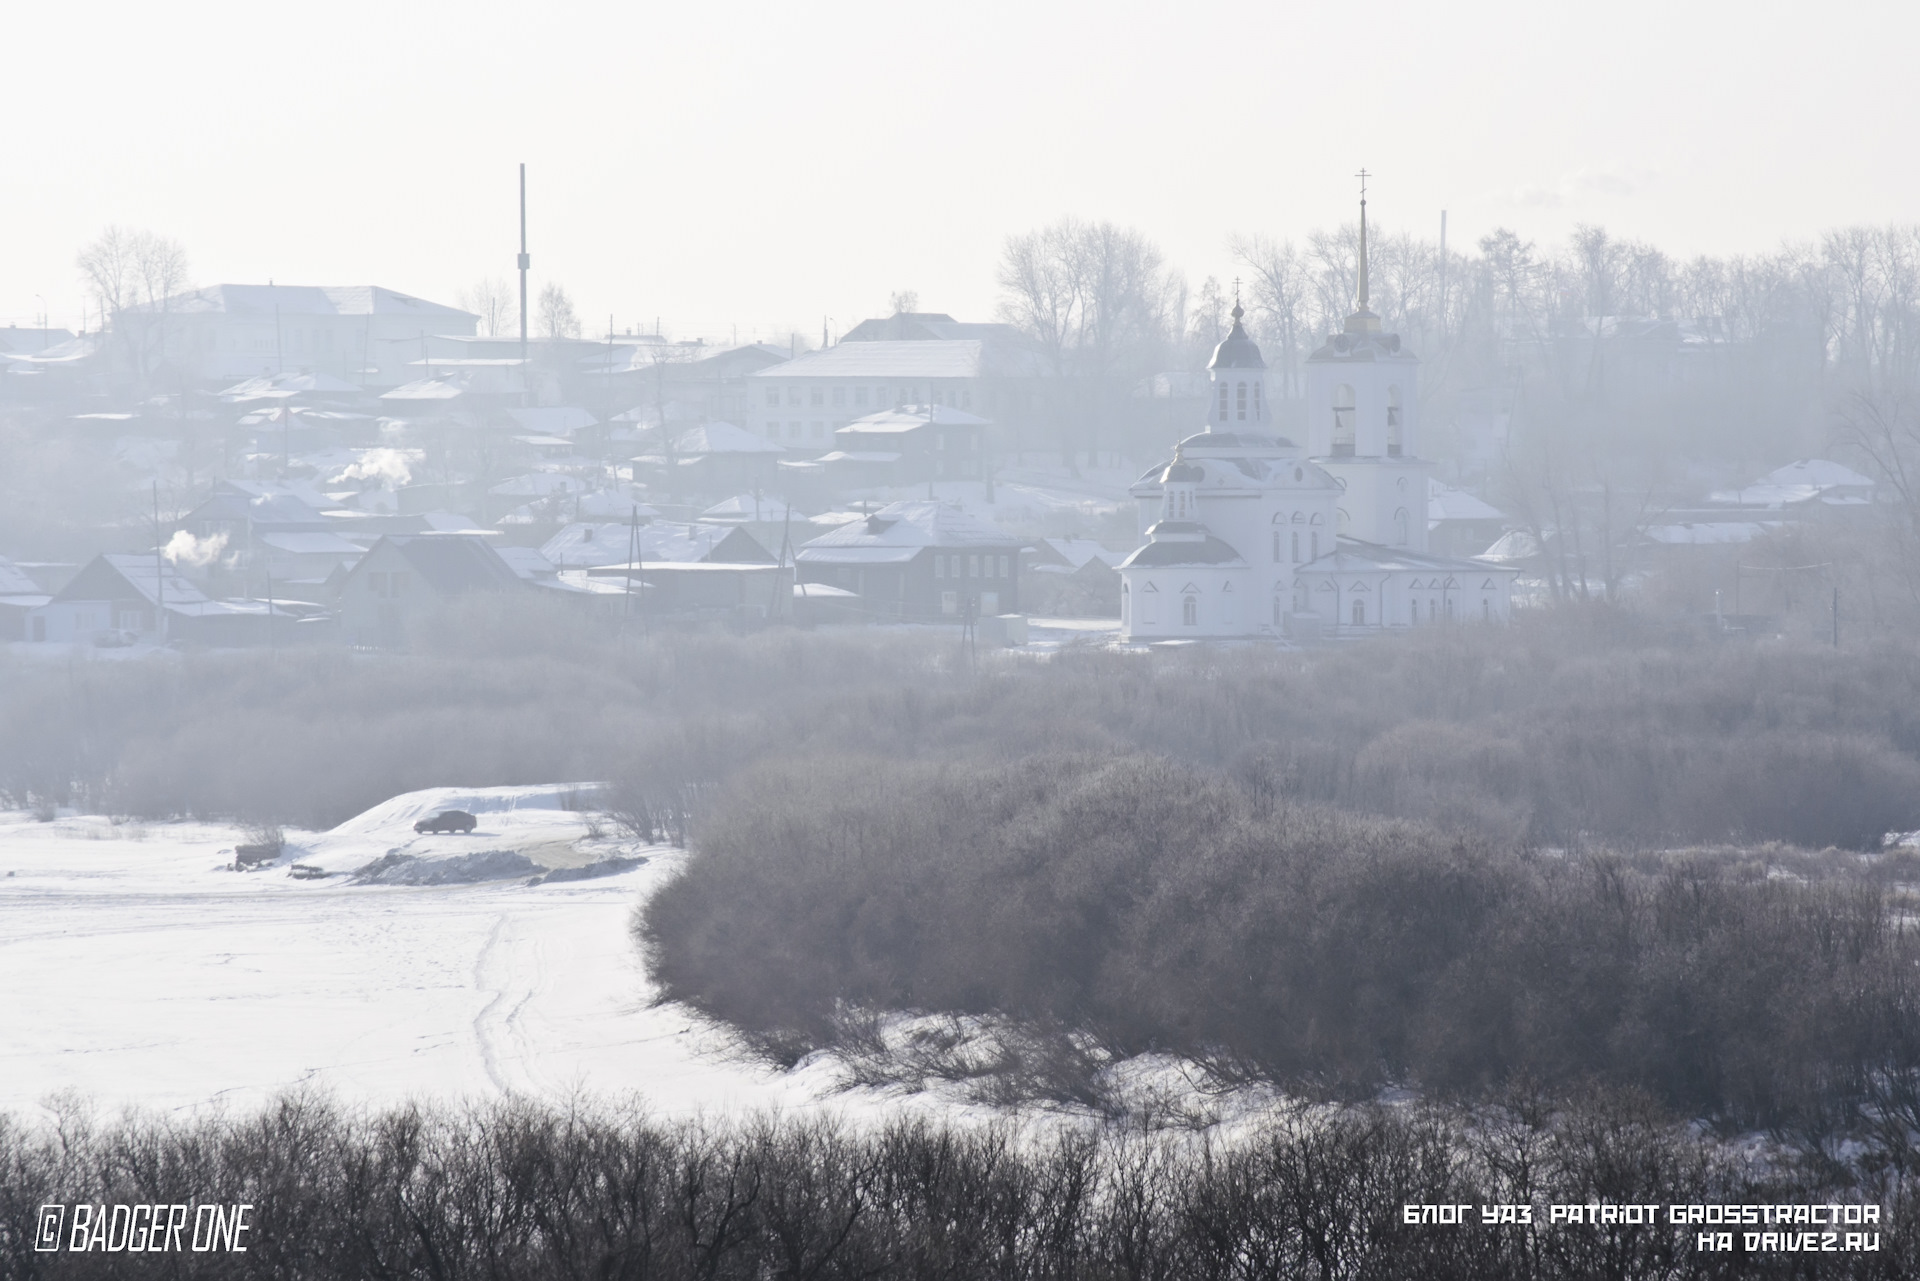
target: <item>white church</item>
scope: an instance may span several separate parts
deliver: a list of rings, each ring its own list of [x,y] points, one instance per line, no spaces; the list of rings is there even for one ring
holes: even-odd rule
[[[1307,439],[1304,449],[1273,431],[1265,361],[1240,322],[1244,312],[1236,300],[1232,329],[1210,360],[1210,411],[1204,430],[1181,441],[1171,462],[1153,469],[1132,487],[1145,542],[1121,564],[1123,641],[1349,636],[1454,621],[1504,622],[1509,616],[1514,571],[1489,562],[1428,554],[1428,465],[1420,456],[1418,361],[1368,308],[1365,198],[1362,194],[1357,310],[1307,361]]]

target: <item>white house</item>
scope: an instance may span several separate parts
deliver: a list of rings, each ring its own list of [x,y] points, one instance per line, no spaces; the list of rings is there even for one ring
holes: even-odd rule
[[[1427,463],[1419,456],[1418,361],[1368,308],[1363,200],[1358,306],[1352,317],[1308,360],[1306,447],[1274,434],[1265,361],[1242,325],[1243,309],[1235,302],[1232,329],[1209,363],[1208,421],[1201,432],[1182,441],[1172,461],[1156,467],[1132,487],[1146,541],[1122,563],[1122,638],[1132,641],[1358,634],[1449,620],[1505,621],[1510,615],[1513,570],[1495,563],[1430,554]]]

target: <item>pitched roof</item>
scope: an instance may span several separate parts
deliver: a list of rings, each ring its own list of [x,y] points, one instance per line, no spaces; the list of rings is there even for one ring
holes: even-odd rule
[[[847,379],[870,378],[973,378],[984,374],[984,343],[976,339],[957,340],[900,340],[845,342],[754,373],[754,378],[825,377]]]
[[[824,560],[847,548],[911,550],[932,547],[975,547],[1018,548],[1022,541],[953,506],[931,500],[914,500],[891,503],[862,520],[852,522],[806,542],[797,555],[800,560]]]
[[[906,433],[934,424],[949,426],[988,426],[990,421],[959,409],[945,406],[908,405],[867,415],[837,429],[835,434],[865,435]]]
[[[782,454],[786,452],[782,446],[723,421],[711,421],[681,433],[674,440],[675,453],[684,456],[701,456],[719,454]]]
[[[522,580],[489,543],[478,537],[461,534],[431,535],[391,535],[384,537],[360,564],[370,563],[382,544],[390,545],[430,587],[445,595],[517,587]]]
[[[377,286],[338,287],[218,284],[168,298],[162,303],[143,304],[127,309],[133,311],[167,312],[174,315],[225,314],[271,317],[277,315],[331,315],[346,316],[391,315],[477,323],[478,317],[460,309],[439,304]]]
[[[169,609],[209,604],[209,598],[170,563],[151,553],[106,553],[97,557],[80,571],[53,599],[61,601],[123,599],[122,592],[128,590],[151,603],[164,602]]]

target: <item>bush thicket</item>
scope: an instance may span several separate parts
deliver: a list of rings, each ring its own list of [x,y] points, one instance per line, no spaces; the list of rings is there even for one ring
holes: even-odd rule
[[[70,1111],[41,1128],[0,1115],[0,1274],[23,1281],[73,1281],[153,1274],[190,1281],[297,1278],[303,1281],[655,1278],[1133,1281],[1226,1281],[1284,1277],[1520,1281],[1829,1277],[1878,1281],[1907,1276],[1920,1252],[1920,1204],[1896,1181],[1836,1185],[1805,1166],[1765,1167],[1659,1119],[1630,1097],[1594,1095],[1551,1113],[1525,1106],[1478,1111],[1364,1108],[1276,1116],[1229,1140],[1165,1133],[1066,1131],[1022,1138],[1002,1127],[956,1130],[907,1119],[866,1131],[819,1119],[666,1124],[633,1109],[552,1108],[516,1101],[462,1110],[410,1107],[367,1115],[295,1096],[251,1115],[95,1120]],[[1547,1204],[1603,1201],[1619,1204],[1878,1203],[1877,1252],[1803,1256],[1700,1253],[1687,1226],[1548,1227]],[[254,1205],[245,1253],[141,1255],[33,1251],[34,1214],[41,1204],[163,1204],[185,1199]],[[1407,1226],[1402,1204],[1533,1204],[1534,1226]]]
[[[1808,846],[1873,847],[1885,831],[1920,828],[1920,646],[1890,643],[1835,650],[1714,643],[1645,631],[1612,615],[1523,619],[1510,628],[1448,627],[1304,654],[1250,648],[1139,656],[1071,651],[1045,663],[984,656],[972,665],[942,633],[777,633],[616,639],[525,605],[477,605],[426,628],[415,654],[372,656],[314,651],[191,655],[172,663],[53,665],[0,658],[0,797],[14,804],[79,803],[150,818],[192,814],[325,827],[407,788],[588,779],[625,780],[648,810],[762,761],[858,754],[922,760],[1000,760],[1040,751],[1142,752],[1229,773],[1300,800],[1475,829],[1503,839],[1565,845],[1590,837],[1618,845],[1777,840]]]
[[[1396,1082],[1467,1097],[1519,1078],[1566,1090],[1589,1078],[1642,1089],[1681,1114],[1818,1136],[1862,1127],[1920,1086],[1920,937],[1898,926],[1891,878],[1916,875],[1911,857],[1865,867],[1856,855],[1616,855],[1526,852],[1420,824],[1344,816],[1151,759],[1037,757],[1006,765],[898,764],[879,759],[770,767],[743,777],[710,807],[685,868],[648,902],[636,926],[665,992],[736,1023],[788,1057],[862,1035],[861,1011],[929,1011],[994,1016],[1091,1035],[1111,1057],[1167,1051],[1209,1064],[1225,1079],[1259,1078],[1323,1096],[1358,1099]],[[1920,1131],[1920,1113],[1907,1104],[1892,1134]]]

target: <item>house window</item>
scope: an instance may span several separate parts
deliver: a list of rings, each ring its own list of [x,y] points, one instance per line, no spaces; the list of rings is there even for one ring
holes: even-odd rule
[[[1361,626],[1365,624],[1365,605],[1363,600],[1353,600],[1351,608],[1352,623],[1356,626]]]
[[[1237,405],[1237,418],[1244,421],[1247,416],[1247,402],[1248,396],[1246,383],[1242,382],[1237,385],[1236,401]]]
[[[862,407],[868,405],[868,389],[864,386],[854,388],[854,405]]]
[[[968,577],[980,577],[980,556],[971,554],[968,558]]]
[[[1003,555],[999,559],[999,577],[1004,579],[1011,577],[1010,568],[1010,557]]]
[[[813,407],[823,407],[825,402],[823,389],[816,387],[810,389],[810,402]]]
[[[832,392],[832,403],[836,406],[843,406],[846,402],[846,388],[839,386],[835,386]]]
[[[1183,624],[1187,626],[1197,626],[1197,613],[1198,607],[1197,598],[1193,595],[1186,595],[1183,599],[1182,613],[1183,617]]]

